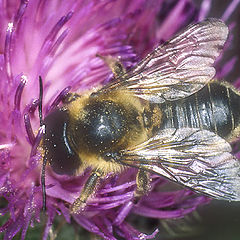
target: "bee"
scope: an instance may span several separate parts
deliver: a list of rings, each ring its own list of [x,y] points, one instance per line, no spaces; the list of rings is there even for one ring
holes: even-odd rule
[[[130,70],[126,71],[120,61],[109,56],[99,56],[110,68],[114,75],[114,80],[99,90],[93,90],[84,94],[69,93],[64,96],[61,104],[57,104],[46,116],[41,122],[45,127],[41,145],[43,150],[42,181],[43,192],[45,196],[45,165],[50,165],[53,171],[58,174],[77,175],[82,174],[87,168],[91,168],[91,173],[80,194],[71,207],[72,213],[78,213],[86,204],[88,200],[96,190],[97,182],[110,173],[117,174],[130,167],[137,168],[135,197],[141,196],[149,191],[150,173],[154,173],[206,195],[216,199],[234,201],[240,201],[240,163],[231,153],[232,149],[229,143],[235,140],[240,131],[240,93],[232,86],[226,83],[213,80],[215,73],[214,63],[224,45],[228,35],[228,28],[220,19],[209,19],[189,26],[183,31],[156,49]]]

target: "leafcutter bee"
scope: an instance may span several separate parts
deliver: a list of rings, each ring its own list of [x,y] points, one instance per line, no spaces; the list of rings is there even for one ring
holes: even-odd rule
[[[127,72],[119,61],[109,56],[100,56],[111,69],[114,75],[114,81],[98,90],[92,91],[82,95],[75,93],[68,93],[62,102],[56,106],[44,119],[45,131],[41,145],[43,150],[42,185],[45,191],[45,167],[48,163],[56,174],[79,175],[89,166],[92,171],[80,194],[72,206],[72,212],[76,213],[85,206],[89,198],[96,190],[97,182],[111,172],[117,174],[130,167],[138,168],[136,180],[137,187],[134,195],[139,196],[148,192],[149,186],[150,173],[154,173],[216,199],[235,201],[240,200],[240,163],[231,153],[232,148],[229,143],[235,139],[240,130],[240,93],[230,85],[212,80],[215,74],[214,63],[228,36],[228,28],[220,19],[209,19],[189,26],[181,33],[157,48],[134,67]]]

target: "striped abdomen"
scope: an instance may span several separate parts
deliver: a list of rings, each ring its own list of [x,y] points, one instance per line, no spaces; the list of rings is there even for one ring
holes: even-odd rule
[[[205,129],[211,130],[223,138],[228,139],[234,136],[239,133],[240,117],[240,93],[231,86],[224,83],[220,83],[215,81],[212,81],[201,90],[198,92],[186,98],[179,100],[170,102],[170,101],[160,105],[160,108],[163,114],[162,118],[162,122],[161,129],[170,128],[177,128],[177,129],[185,127]]]

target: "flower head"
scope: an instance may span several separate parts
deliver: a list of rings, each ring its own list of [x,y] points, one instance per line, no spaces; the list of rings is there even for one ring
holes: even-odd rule
[[[80,93],[98,85],[102,85],[111,80],[112,76],[111,71],[97,55],[119,57],[126,68],[130,68],[159,42],[165,41],[181,28],[197,17],[205,18],[207,10],[202,10],[198,16],[198,9],[189,1],[138,0],[134,1],[120,0],[86,1],[80,0],[58,1],[34,0],[8,1],[0,5],[1,30],[0,39],[0,69],[1,73],[0,92],[0,192],[1,200],[5,199],[8,203],[0,209],[0,215],[10,214],[8,219],[0,228],[0,232],[4,232],[4,239],[12,239],[19,231],[23,240],[28,228],[40,220],[42,205],[41,172],[42,156],[39,146],[43,132],[40,126],[38,113],[39,99],[38,76],[42,77],[44,86],[43,105],[43,115],[47,116],[50,110],[60,102],[69,91]],[[153,174],[150,193],[142,198],[136,205],[133,201],[135,186],[136,170],[131,168],[117,175],[111,173],[101,182],[95,195],[90,199],[86,208],[79,214],[74,214],[71,221],[70,206],[78,196],[89,174],[89,170],[78,176],[57,175],[49,167],[46,174],[47,202],[47,221],[43,237],[46,239],[56,215],[63,215],[67,222],[74,221],[89,231],[105,239],[117,239],[113,236],[120,236],[126,239],[148,239],[156,236],[157,230],[151,235],[145,235],[134,228],[125,220],[130,213],[153,218],[179,218],[195,210],[197,206],[209,202],[208,198],[196,195],[188,189],[169,190],[170,183],[161,177]],[[228,67],[218,73],[220,77],[229,71]],[[206,5],[211,1],[203,1]],[[230,9],[224,16],[229,15]]]

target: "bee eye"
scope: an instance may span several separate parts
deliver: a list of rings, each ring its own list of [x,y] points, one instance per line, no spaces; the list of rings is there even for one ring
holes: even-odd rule
[[[117,143],[125,133],[127,130],[127,121],[124,108],[117,104],[113,102],[109,101],[105,101],[101,102],[96,102],[85,107],[84,111],[86,112],[83,120],[79,121],[75,128],[77,134],[74,139],[79,139],[79,137],[84,136],[84,140],[87,144],[88,149],[92,151],[103,151],[109,149],[112,145]]]

